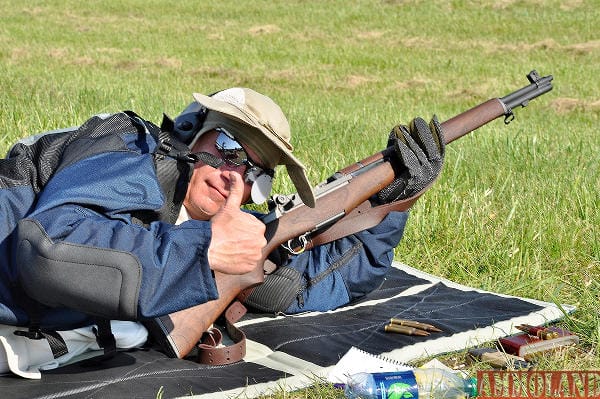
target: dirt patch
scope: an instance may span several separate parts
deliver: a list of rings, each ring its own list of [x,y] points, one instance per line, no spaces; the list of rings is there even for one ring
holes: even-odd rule
[[[110,56],[122,54],[124,53],[123,49],[108,47],[104,47],[100,48],[97,48],[96,51],[98,53],[107,54]],[[135,52],[139,53],[141,51],[138,49],[131,49]]]
[[[592,101],[586,101],[581,99],[571,98],[559,98],[554,100],[550,103],[550,107],[558,114],[564,114],[569,113],[574,111],[599,112],[600,110],[600,100]]]
[[[380,31],[370,31],[366,32],[358,32],[356,35],[357,38],[362,39],[377,39],[381,38],[384,34],[384,32]]]
[[[160,58],[155,61],[155,65],[168,68],[179,68],[182,66],[182,62],[180,59],[172,57],[163,57],[165,58]]]
[[[524,42],[517,44],[484,44],[483,47],[497,53],[498,50],[505,51],[520,51],[545,50],[556,50],[561,48],[561,45],[553,39],[545,39],[534,43],[530,43]]]
[[[281,29],[279,26],[272,24],[268,24],[270,25],[264,25],[252,27],[248,30],[249,33],[254,36],[264,34],[268,34],[277,33],[281,31]]]
[[[77,57],[72,60],[71,64],[74,65],[80,65],[87,66],[94,65],[96,62],[92,57],[88,56],[80,56],[82,57]]]
[[[132,60],[122,60],[124,61],[119,61],[115,63],[114,62],[114,67],[117,69],[128,71],[129,70],[136,70],[140,67],[140,63],[136,61]]]
[[[506,9],[516,4],[514,3],[522,3],[534,5],[543,5],[547,2],[544,0],[493,0],[489,6],[493,9]],[[577,8],[583,5],[583,0],[564,0],[560,2],[560,9],[566,11],[572,10]],[[473,4],[480,5],[480,2],[473,2]]]
[[[581,43],[574,44],[565,46],[566,49],[575,52],[579,54],[587,54],[596,51],[600,48],[600,40],[596,40],[592,41]]]
[[[25,60],[30,58],[31,54],[30,50],[28,48],[20,47],[16,47],[11,50],[10,55],[10,60],[13,62],[20,62],[21,60]]]
[[[207,36],[208,39],[214,41],[220,40],[224,40],[225,38],[224,34],[221,32],[215,32],[213,33],[209,33]]]
[[[513,44],[501,43],[485,40],[477,40],[457,42],[450,44],[456,49],[462,48],[467,49],[480,48],[487,53],[495,53],[508,51],[513,52],[525,52],[541,50],[545,50],[569,52],[579,55],[583,55],[596,52],[600,49],[600,40],[594,40],[580,43],[562,44],[551,38],[547,38],[533,43],[523,42]],[[412,47],[433,48],[434,44],[418,38],[403,39],[402,44],[407,47]]]
[[[68,49],[64,48],[53,48],[47,51],[47,55],[51,58],[58,59],[65,59],[69,53]]]
[[[84,54],[73,54],[72,50],[65,48],[52,48],[47,51],[48,57],[58,60],[62,63],[66,65],[92,65],[98,62],[98,59],[99,58]],[[100,53],[104,52],[100,48],[95,52]]]
[[[32,8],[23,8],[22,11],[24,14],[32,16],[36,16],[43,15],[47,13],[47,11],[45,8],[39,7],[34,7]]]
[[[423,87],[431,83],[432,81],[433,80],[422,78],[414,78],[409,80],[401,82],[395,82],[394,87],[401,90],[404,90],[417,87]]]
[[[560,9],[564,11],[567,11],[578,8],[583,5],[583,0],[569,0],[565,1],[561,1]]]
[[[364,76],[358,75],[351,75],[347,77],[346,82],[347,87],[354,88],[372,82],[376,81],[376,79]]]
[[[429,49],[439,47],[439,43],[438,43],[433,39],[427,39],[423,37],[408,37],[400,39],[400,43],[405,47],[414,48],[427,48]]]
[[[60,19],[64,23],[70,26],[75,26],[77,30],[82,30],[86,31],[93,28],[98,27],[102,28],[113,25],[116,26],[130,26],[137,27],[150,26],[152,20],[142,16],[132,13],[125,15],[118,15],[107,13],[79,13],[75,11],[66,11]]]

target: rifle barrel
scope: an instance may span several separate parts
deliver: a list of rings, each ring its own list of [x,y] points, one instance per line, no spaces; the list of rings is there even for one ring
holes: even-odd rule
[[[441,124],[447,144],[461,137],[491,121],[503,115],[505,116],[505,123],[508,124],[514,117],[512,109],[518,106],[524,107],[533,99],[553,89],[552,84],[553,76],[549,75],[541,78],[536,71],[532,70],[527,76],[531,84],[515,91],[504,97],[491,99],[481,104],[446,121]]]
[[[534,80],[532,84],[516,91],[500,99],[507,107],[509,110],[519,106],[525,107],[530,100],[542,95],[552,89],[552,82],[554,76],[550,75],[545,77]],[[532,71],[528,77],[532,75],[536,71]]]

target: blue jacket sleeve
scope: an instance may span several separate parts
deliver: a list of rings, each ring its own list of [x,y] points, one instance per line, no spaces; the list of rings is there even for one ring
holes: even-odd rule
[[[132,136],[130,146],[135,150],[127,150],[100,152],[61,167],[48,183],[41,194],[34,211],[27,217],[41,227],[46,238],[52,245],[65,244],[77,244],[71,248],[89,249],[90,257],[95,256],[95,248],[133,255],[140,269],[140,279],[137,289],[137,318],[150,318],[170,313],[214,299],[218,296],[213,276],[207,261],[207,248],[210,241],[210,223],[191,220],[176,226],[162,222],[153,222],[147,227],[132,222],[132,212],[140,210],[155,210],[160,208],[164,201],[160,186],[156,178],[152,157],[148,149],[138,149],[134,142],[139,139]],[[101,259],[90,259],[91,263],[104,261]]]
[[[408,216],[408,212],[391,212],[377,226],[317,247],[298,255],[293,256],[286,266],[297,271],[301,280],[301,288],[296,297],[285,312],[290,314],[306,311],[324,311],[337,308],[363,296],[377,288],[381,285],[394,258],[394,249],[400,242]]]

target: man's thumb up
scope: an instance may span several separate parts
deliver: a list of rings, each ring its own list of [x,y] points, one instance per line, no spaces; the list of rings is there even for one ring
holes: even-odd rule
[[[230,182],[229,194],[222,208],[211,218],[211,227],[212,235],[207,255],[211,269],[227,274],[244,274],[256,270],[262,270],[262,250],[266,244],[265,234],[265,225],[250,213],[244,212],[240,209],[244,193],[244,182],[238,173],[230,172],[229,178]]]
[[[244,192],[244,184],[242,178],[239,174],[234,172],[229,172],[229,194],[225,202],[224,207],[228,209],[233,209],[238,210],[242,203]]]

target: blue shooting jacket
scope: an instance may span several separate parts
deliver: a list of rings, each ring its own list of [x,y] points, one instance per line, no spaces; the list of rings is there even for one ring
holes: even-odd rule
[[[110,317],[142,320],[161,316],[217,298],[217,290],[207,259],[207,250],[211,237],[210,222],[190,220],[178,225],[157,218],[141,224],[135,217],[141,213],[149,214],[162,208],[168,201],[157,176],[154,153],[157,148],[157,127],[127,112],[90,119],[74,132],[46,135],[32,143],[15,145],[5,159],[0,160],[0,324],[27,325],[30,319],[25,303],[28,297],[52,298],[52,289],[45,291],[43,279],[34,293],[23,289],[24,276],[37,276],[36,270],[47,272],[48,267],[62,267],[60,256],[72,256],[64,248],[71,248],[80,255],[90,253],[91,262],[69,263],[68,274],[59,277],[64,285],[76,288],[76,294],[59,307],[52,300],[42,306],[41,327],[67,329],[94,323],[90,315],[102,302],[97,293],[107,282],[84,279],[96,264],[104,261],[102,254],[123,256],[125,267],[136,269],[135,280],[120,288],[127,293],[133,314],[115,314]],[[393,259],[393,249],[399,243],[407,217],[406,213],[392,212],[376,227],[293,256],[287,265],[297,268],[309,280],[320,275],[321,291],[290,307],[289,312],[332,309],[362,296],[380,285]],[[41,240],[20,237],[22,226],[32,227]]]

